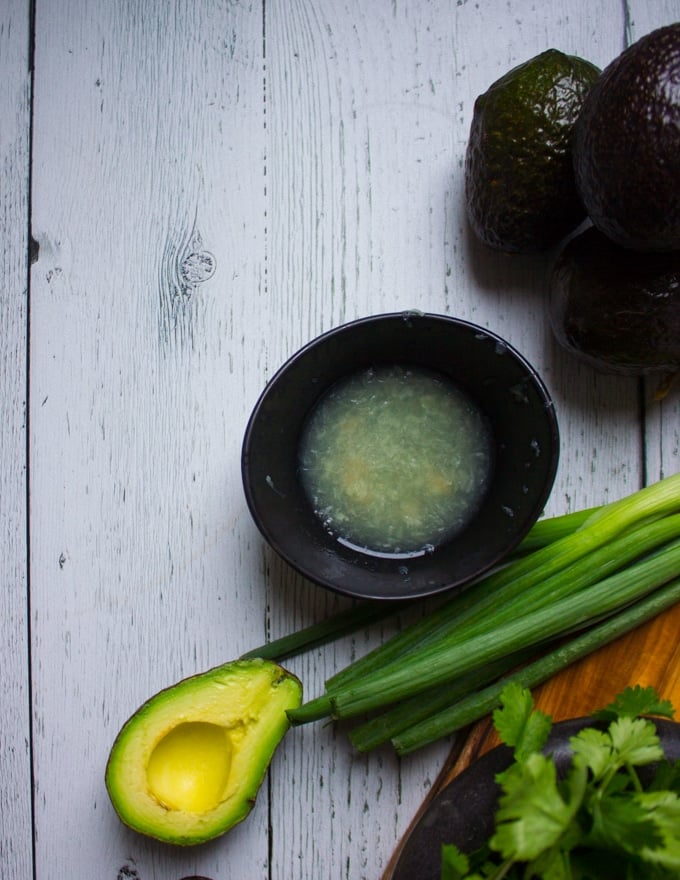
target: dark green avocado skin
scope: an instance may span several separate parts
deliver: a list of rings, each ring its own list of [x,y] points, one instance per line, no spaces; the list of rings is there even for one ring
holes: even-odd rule
[[[569,240],[557,258],[550,280],[549,311],[553,334],[562,347],[602,372],[636,375],[664,372],[674,374],[680,367],[680,252],[643,254],[619,247],[595,227],[590,228]]]
[[[606,68],[587,96],[574,129],[574,170],[578,192],[594,225],[622,247],[645,251],[680,250],[680,22],[657,29],[630,46]]]
[[[491,248],[510,253],[540,252],[550,248],[578,226],[586,215],[577,193],[573,176],[571,145],[574,124],[586,93],[600,74],[599,68],[580,58],[550,49],[514,68],[494,83],[476,99],[465,160],[465,199],[470,224],[478,238]]]

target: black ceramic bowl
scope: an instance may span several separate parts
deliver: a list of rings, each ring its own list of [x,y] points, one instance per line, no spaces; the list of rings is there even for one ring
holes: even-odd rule
[[[255,523],[271,547],[305,577],[322,586],[352,597],[397,600],[426,596],[463,585],[497,564],[520,542],[539,516],[554,482],[559,450],[559,436],[554,408],[547,389],[531,365],[503,339],[476,325],[444,316],[414,312],[404,312],[363,318],[327,332],[300,349],[272,378],[254,408],[245,433],[242,452],[242,478],[247,502]],[[494,456],[493,473],[481,507],[465,528],[430,552],[414,557],[380,556],[348,546],[329,534],[310,503],[299,479],[299,451],[301,435],[308,416],[325,392],[338,381],[369,368],[395,364],[431,370],[447,376],[483,412],[491,429]]]

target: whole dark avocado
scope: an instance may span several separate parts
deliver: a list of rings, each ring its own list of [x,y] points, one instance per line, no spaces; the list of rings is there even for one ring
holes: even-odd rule
[[[465,198],[470,224],[478,238],[492,248],[506,252],[538,252],[548,249],[577,227],[586,216],[574,183],[571,150],[573,127],[586,94],[601,71],[588,61],[550,49],[509,71],[476,99],[465,161]]]
[[[579,194],[594,225],[622,247],[643,251],[661,251],[680,250],[680,22],[652,31],[629,47],[606,68],[587,96],[574,129],[574,171]]]
[[[680,367],[680,253],[639,253],[619,247],[593,226],[568,241],[556,260],[550,280],[549,311],[553,333],[562,347],[602,372],[635,375],[655,373],[674,374]]]

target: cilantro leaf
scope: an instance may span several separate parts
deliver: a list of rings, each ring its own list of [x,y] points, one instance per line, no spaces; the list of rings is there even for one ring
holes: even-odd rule
[[[669,790],[674,792],[680,796],[680,761],[676,761],[672,762],[665,759],[660,761],[655,771],[654,776],[647,787],[647,791]]]
[[[611,766],[612,756],[612,745],[611,738],[607,732],[593,728],[585,728],[570,738],[570,744],[574,754],[573,760],[576,765],[588,768],[592,773],[594,780],[597,781],[604,777]]]
[[[531,877],[541,878],[541,880],[573,880],[573,874],[571,868],[569,853],[559,848],[551,847],[531,862],[530,872],[524,876]]]
[[[556,767],[552,759],[536,751],[496,776],[502,787],[496,818],[496,829],[489,845],[504,857],[522,861],[534,859],[551,846],[555,845],[568,829],[578,805],[565,801],[558,788]]]
[[[494,725],[501,739],[505,744],[514,748],[515,757],[519,759],[543,748],[552,726],[552,719],[544,713],[535,709],[533,698],[530,691],[517,682],[509,682],[503,689],[500,696],[501,707],[493,712]]]
[[[441,880],[576,880],[667,880],[680,877],[680,763],[666,761],[654,721],[644,715],[673,715],[671,703],[659,699],[653,688],[627,688],[604,710],[596,715],[604,725],[586,727],[570,739],[573,758],[567,771],[559,780],[555,763],[545,749],[553,719],[536,709],[531,692],[516,682],[508,682],[501,695],[501,707],[494,713],[493,722],[502,741],[513,749],[514,759],[507,769],[495,777],[501,788],[492,838],[468,857],[454,847],[444,849]],[[636,769],[651,765],[652,783],[644,787]]]
[[[680,877],[680,799],[675,793],[668,791],[650,792],[646,791],[636,794],[636,800],[654,822],[660,838],[656,846],[646,845],[641,854],[642,858],[650,862],[662,865],[675,871]]]
[[[655,715],[673,718],[674,710],[671,702],[660,698],[653,686],[644,687],[637,685],[633,687],[627,686],[622,692],[618,694],[612,702],[602,709],[593,713],[592,717],[599,720],[608,722],[623,717],[636,717],[642,715]]]
[[[609,732],[614,750],[621,765],[631,765],[642,766],[663,759],[663,751],[653,722],[642,718],[632,718],[624,716],[610,724]]]
[[[608,730],[599,730],[595,728],[585,728],[571,738],[570,742],[574,755],[575,764],[586,767],[591,771],[595,785],[604,779],[609,789],[619,790],[626,787],[626,778],[617,780],[615,773],[622,767],[642,766],[663,760],[663,751],[653,723],[646,719],[623,716],[610,723]]]
[[[469,858],[463,853],[453,844],[443,844],[442,850],[441,880],[460,880],[468,876],[469,866]]]
[[[644,849],[657,850],[662,843],[662,837],[654,820],[636,797],[616,795],[593,801],[593,824],[590,834],[590,839],[595,845],[638,855]]]

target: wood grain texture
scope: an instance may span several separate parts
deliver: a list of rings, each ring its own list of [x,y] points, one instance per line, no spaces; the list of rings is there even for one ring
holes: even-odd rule
[[[224,877],[219,860],[227,860],[231,877],[261,875],[268,859],[268,798],[219,850],[173,851],[126,832],[112,812],[102,776],[108,751],[121,723],[151,694],[184,676],[227,660],[264,639],[263,552],[246,512],[240,484],[239,453],[246,417],[259,389],[266,305],[262,288],[264,232],[261,10],[248,4],[92,3],[37,3],[33,226],[41,257],[33,267],[31,373],[32,557],[37,865],[39,876],[116,877],[127,864],[144,880],[195,873]],[[215,272],[198,279],[202,253]]]
[[[411,308],[457,315],[507,337],[540,371],[556,401],[563,451],[548,513],[601,503],[679,468],[680,418],[677,390],[659,404],[635,381],[596,374],[563,356],[549,334],[542,305],[550,259],[507,258],[482,249],[468,234],[462,199],[462,168],[474,99],[507,69],[552,45],[605,65],[632,36],[680,16],[680,0],[601,0],[595,18],[590,0],[451,2],[447,0],[274,0],[103,2],[35,0],[33,95],[28,91],[28,6],[9,0],[0,22],[3,125],[1,195],[6,240],[3,262],[9,306],[0,317],[3,464],[0,503],[11,550],[2,559],[4,581],[14,586],[2,596],[2,665],[12,684],[0,740],[0,769],[20,796],[3,786],[0,862],[17,865],[11,880],[31,877],[30,772],[34,787],[35,880],[77,876],[117,880],[176,880],[191,875],[223,880],[307,880],[311,877],[377,880],[449,753],[445,742],[401,762],[386,750],[365,757],[354,754],[340,725],[292,729],[279,750],[251,817],[222,840],[195,850],[173,850],[134,835],[119,824],[104,792],[103,771],[110,744],[124,720],[153,692],[348,604],[302,580],[266,548],[248,515],[240,483],[240,445],[249,413],[264,385],[286,358],[315,335],[354,317]],[[398,623],[387,624],[289,662],[312,697],[329,674],[394,631]],[[40,250],[30,274],[30,310],[26,308],[29,109],[32,113],[31,228]],[[30,510],[25,503],[25,382],[29,381]],[[30,598],[27,593],[26,531],[30,534]],[[30,330],[30,370],[25,370],[26,330]]]
[[[30,754],[30,693],[27,538],[27,469],[26,465],[28,265],[29,192],[30,64],[29,55],[29,16],[26,2],[6,2],[0,21],[0,59],[3,67],[0,82],[0,221],[4,244],[0,255],[0,276],[3,280],[2,307],[0,311],[0,451],[0,521],[4,546],[0,558],[0,664],[3,680],[0,702],[0,813],[2,820],[0,835],[0,862],[4,876],[22,878],[32,876],[31,777]]]

